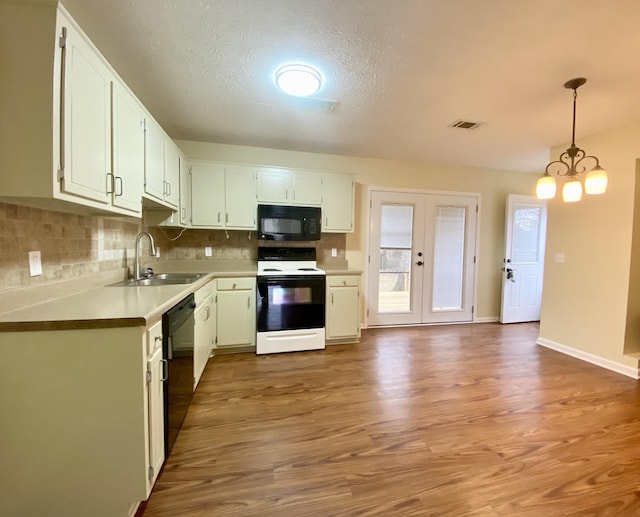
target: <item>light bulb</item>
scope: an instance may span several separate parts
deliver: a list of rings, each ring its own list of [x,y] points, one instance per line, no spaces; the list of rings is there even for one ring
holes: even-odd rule
[[[587,174],[585,181],[585,192],[590,195],[599,194],[606,192],[608,181],[606,170],[605,170],[599,166],[597,166]]]
[[[569,179],[563,186],[562,194],[564,202],[576,202],[581,200],[582,194],[582,184],[578,180],[574,179]]]
[[[556,184],[555,179],[551,176],[545,174],[545,175],[539,178],[537,182],[536,189],[536,197],[539,199],[551,199],[555,196],[556,190]]]

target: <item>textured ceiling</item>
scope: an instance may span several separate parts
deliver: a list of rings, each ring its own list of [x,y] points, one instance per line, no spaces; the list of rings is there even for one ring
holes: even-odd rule
[[[532,172],[543,169],[549,158],[549,148],[570,141],[572,92],[561,87],[566,80],[581,75],[589,80],[578,92],[577,138],[640,120],[640,29],[640,1],[634,0],[66,0],[64,4],[144,104],[173,138],[358,156],[434,162]],[[284,94],[276,88],[272,76],[279,65],[293,61],[311,63],[321,70],[325,82],[316,97],[339,102],[331,112]],[[459,118],[483,123],[469,132],[448,127]]]

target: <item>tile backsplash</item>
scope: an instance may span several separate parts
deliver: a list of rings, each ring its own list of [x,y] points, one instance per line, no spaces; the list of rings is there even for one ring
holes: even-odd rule
[[[143,227],[140,219],[124,217],[84,216],[0,202],[0,290],[36,286],[64,280],[70,280],[133,266],[135,237]],[[148,259],[149,250],[146,241],[140,247],[143,264],[159,260],[256,260],[259,241],[255,232],[194,229],[148,228],[161,252],[160,259]],[[324,264],[343,264],[345,260],[346,234],[323,234],[322,239],[311,243],[286,243],[282,245],[293,245],[316,246],[319,261]],[[41,276],[30,277],[28,267],[28,251],[41,251],[43,271]],[[212,257],[205,257],[205,247],[212,247]],[[337,258],[331,257],[331,248],[337,249]],[[261,245],[274,245],[261,241]]]

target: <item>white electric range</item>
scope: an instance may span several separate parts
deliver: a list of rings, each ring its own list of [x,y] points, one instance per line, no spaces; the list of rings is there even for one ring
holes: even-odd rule
[[[325,300],[326,282],[325,271],[317,267],[315,247],[258,247],[257,299],[257,330],[256,353],[262,354],[325,349]]]

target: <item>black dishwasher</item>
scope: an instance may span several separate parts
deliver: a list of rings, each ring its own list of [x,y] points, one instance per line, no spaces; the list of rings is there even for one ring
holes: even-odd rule
[[[164,384],[164,416],[165,438],[165,458],[169,453],[181,427],[193,397],[194,381],[194,310],[196,305],[194,295],[190,294],[163,315],[162,323],[163,335],[163,359],[166,360],[167,368],[166,380]]]

